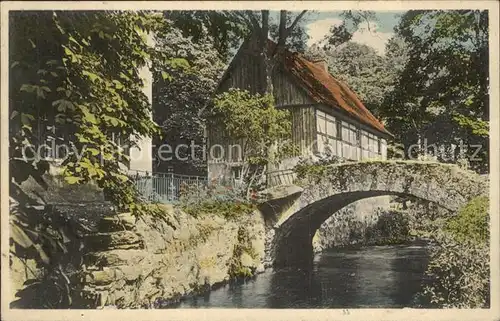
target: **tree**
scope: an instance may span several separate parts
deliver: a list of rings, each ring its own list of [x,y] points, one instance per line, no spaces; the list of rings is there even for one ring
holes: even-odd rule
[[[402,73],[408,60],[409,52],[409,47],[401,37],[396,35],[389,39],[386,45],[385,51],[385,55],[387,62],[395,71],[398,77]],[[395,81],[398,79],[394,79],[394,83]]]
[[[477,160],[471,162],[471,167],[480,172],[488,172],[488,135],[489,99],[488,92],[489,86],[488,65],[488,11],[468,10],[454,10],[452,11],[410,11],[405,14],[396,28],[397,35],[408,47],[408,60],[392,92],[387,95],[382,113],[388,120],[388,127],[405,146],[405,151],[413,144],[420,146],[420,154],[424,143],[435,144],[448,148],[437,156],[440,161],[453,162],[460,158],[472,158],[476,145],[481,147]],[[452,147],[460,144],[471,147],[466,151]],[[397,50],[392,56],[398,56]]]
[[[121,208],[137,213],[142,211],[133,185],[121,171],[120,167],[128,161],[127,157],[113,139],[112,133],[125,137],[138,136],[150,136],[158,133],[158,126],[150,119],[151,107],[142,89],[143,82],[139,75],[139,69],[151,60],[161,60],[163,64],[175,61],[150,47],[143,33],[158,29],[163,20],[145,13],[111,12],[84,12],[60,13],[45,12],[45,13],[13,15],[12,25],[21,27],[12,29],[11,39],[27,39],[12,46],[11,89],[11,172],[16,182],[21,182],[33,172],[25,166],[37,168],[41,159],[27,160],[22,153],[27,146],[38,147],[47,136],[47,128],[51,129],[51,135],[60,143],[74,145],[63,158],[64,176],[69,184],[85,183],[93,180],[103,187],[107,196]],[[29,23],[33,19],[37,20],[44,28],[35,27]]]
[[[395,80],[397,72],[393,67],[391,60],[377,54],[376,50],[364,44],[349,41],[343,45],[326,51],[318,46],[311,47],[307,54],[310,58],[315,59],[322,57],[327,61],[330,73],[353,89],[369,110],[377,116],[379,108],[382,103],[387,92]]]
[[[329,33],[320,42],[325,50],[333,49],[351,40],[354,33],[359,27],[362,22],[366,22],[370,29],[370,22],[376,20],[375,12],[371,11],[358,11],[346,10],[341,13],[342,20],[341,24],[330,27]]]
[[[303,25],[299,22],[295,28],[291,30],[290,34],[285,41],[285,46],[289,49],[298,52],[304,53],[307,48],[307,42],[310,37],[307,33]],[[270,38],[276,42],[278,42],[279,36],[279,25],[273,20],[270,24]],[[290,14],[286,14],[286,25],[291,25],[292,21],[291,22],[292,17]]]
[[[131,181],[121,169],[127,162],[127,157],[113,138],[113,133],[122,137],[141,136],[150,136],[159,132],[158,126],[150,119],[151,106],[142,90],[143,84],[139,71],[142,66],[154,66],[180,63],[149,45],[146,34],[165,31],[162,18],[146,12],[83,11],[67,12],[40,11],[36,12],[14,12],[9,17],[10,31],[9,110],[10,115],[9,138],[10,194],[11,206],[10,224],[12,232],[10,242],[13,249],[25,256],[36,260],[48,273],[42,283],[32,283],[30,287],[38,287],[45,292],[54,289],[61,297],[49,306],[64,307],[72,304],[71,290],[74,279],[69,280],[61,267],[68,256],[67,241],[70,223],[64,215],[55,221],[42,201],[36,200],[24,193],[21,184],[31,177],[43,187],[47,186],[43,176],[50,169],[44,154],[37,151],[48,139],[69,147],[64,154],[55,155],[62,160],[63,176],[68,184],[82,184],[93,181],[102,188],[106,197],[121,211],[129,211],[136,215],[159,213],[145,204]]]
[[[252,95],[246,90],[232,89],[227,92],[218,94],[214,100],[214,106],[211,112],[210,119],[224,119],[223,130],[233,142],[241,142],[244,168],[241,175],[247,179],[248,191],[259,176],[263,175],[266,168],[269,164],[268,149],[278,141],[282,143],[276,147],[275,161],[293,153],[293,147],[289,140],[291,136],[291,125],[290,116],[288,111],[275,109],[273,96],[269,94],[263,95]]]
[[[440,225],[436,233],[431,234],[434,245],[431,249],[429,263],[427,269],[420,300],[427,305],[430,303],[437,308],[487,308],[491,306],[490,299],[490,294],[489,237],[490,233],[489,228],[489,199],[485,196],[474,198],[467,204],[454,216],[450,218]]]
[[[166,171],[166,166],[171,166],[176,174],[197,175],[203,175],[206,170],[206,161],[203,154],[205,119],[201,112],[209,102],[221,76],[225,66],[214,46],[211,38],[199,39],[196,44],[192,38],[184,37],[179,29],[172,27],[164,37],[158,40],[158,45],[165,54],[176,59],[181,59],[189,64],[183,68],[169,65],[163,66],[154,76],[155,81],[153,98],[154,110],[154,119],[162,128],[163,140],[156,139],[154,143],[156,148],[153,154],[158,156],[159,146],[164,143],[170,145],[173,150],[182,144],[190,146],[192,142],[198,147],[193,158],[190,149],[180,147],[170,161],[158,160],[154,163],[157,171]],[[170,77],[164,78],[160,75],[167,71]]]
[[[228,61],[241,43],[243,38],[247,36],[250,31],[245,21],[242,20],[237,11],[194,10],[182,10],[178,11],[164,11],[165,18],[172,22],[172,26],[182,32],[182,36],[191,38],[192,43],[204,42],[207,37],[213,40],[214,47],[219,53],[224,61]]]

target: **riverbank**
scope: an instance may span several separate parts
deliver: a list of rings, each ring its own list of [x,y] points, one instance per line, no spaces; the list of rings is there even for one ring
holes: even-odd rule
[[[425,243],[417,241],[406,245],[380,246],[369,246],[356,249],[332,249],[315,256],[314,269],[307,273],[303,271],[290,268],[276,271],[269,269],[255,277],[236,282],[228,282],[209,291],[196,295],[187,296],[172,304],[160,306],[167,309],[174,308],[383,308],[392,308],[411,307],[414,297],[421,289],[421,281],[428,262],[428,253]]]
[[[263,246],[263,237],[267,236],[262,215],[257,211],[252,214],[253,219],[240,222],[240,229],[238,234],[241,234],[241,227],[244,227],[246,241],[247,245],[241,247],[247,247],[246,254],[238,254],[239,259],[236,265],[233,257],[228,262],[229,266],[238,266],[239,272],[231,271],[224,266],[218,265],[220,270],[217,278],[213,278],[208,282],[197,282],[189,286],[183,294],[178,292],[170,296],[164,296],[153,304],[157,307],[165,307],[169,308],[180,304],[184,301],[194,297],[204,296],[211,292],[216,291],[222,288],[231,287],[255,281],[263,273],[274,273],[272,269],[264,269],[263,264],[265,256]],[[324,249],[320,252],[331,251],[340,251],[359,250],[369,246],[381,245],[426,246],[425,240],[420,242],[408,234],[408,221],[400,213],[392,212],[378,212],[370,225],[353,224],[352,229],[364,227],[363,232],[356,234],[364,236],[351,243],[340,244],[329,249]],[[216,247],[231,244],[230,242],[211,244]],[[259,256],[252,252],[256,248],[263,250]],[[221,261],[227,260],[227,255],[220,258]],[[239,243],[242,243],[241,235],[238,235]],[[234,243],[233,248],[239,248]],[[253,240],[252,244],[247,242]]]
[[[271,262],[272,258],[266,258],[266,244],[269,240],[268,228],[262,214],[257,210],[250,214],[228,219],[216,214],[205,213],[195,218],[176,207],[162,205],[162,215],[155,217],[142,217],[138,219],[127,213],[115,214],[107,208],[95,214],[97,207],[64,205],[60,210],[73,213],[80,220],[84,220],[92,231],[82,240],[84,244],[81,292],[86,294],[81,307],[149,308],[169,306],[190,298],[205,294],[223,288],[244,283],[249,280],[256,280],[255,275],[270,272],[264,268],[264,262]],[[337,246],[338,250],[360,248],[367,244],[356,243]],[[26,278],[20,278],[15,290],[21,289]]]
[[[374,198],[373,204],[365,204],[365,200],[349,205],[335,213],[323,223],[316,233],[313,239],[313,248],[315,253],[319,253],[326,250],[334,248],[357,248],[365,246],[381,245],[404,244],[412,241],[417,238],[410,233],[410,222],[407,215],[399,211],[385,208],[367,208],[369,205],[377,205],[377,198]]]
[[[163,299],[156,302],[155,307],[165,309],[204,307],[208,307],[203,303],[199,305],[194,303],[200,301],[206,302],[215,293],[226,293],[232,289],[251,287],[252,284],[259,284],[261,278],[267,279],[267,275],[276,273],[280,274],[295,271],[293,268],[280,270],[274,270],[272,267],[267,269],[258,271],[251,276],[245,277],[239,277],[225,280],[209,286],[205,286],[195,289],[191,292],[183,296],[176,296],[169,299]],[[410,249],[419,248],[424,249],[428,247],[430,243],[426,240],[417,239],[413,239],[404,242],[388,245],[364,245],[358,244],[346,245],[341,247],[333,248],[315,254],[313,270],[316,269],[318,264],[323,264],[321,262],[323,255],[332,255],[332,253],[343,253],[349,255],[355,255],[356,252],[363,251],[370,249],[390,248],[395,249]],[[299,275],[304,272],[302,269],[296,271]],[[407,302],[416,302],[414,298]],[[422,277],[425,269],[422,267]],[[417,305],[421,306],[420,301]],[[222,303],[223,306],[228,303]],[[238,306],[229,306],[233,308]],[[418,291],[413,294],[418,294]]]

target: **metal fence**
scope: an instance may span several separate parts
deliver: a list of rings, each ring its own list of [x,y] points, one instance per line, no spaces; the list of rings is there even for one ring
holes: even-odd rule
[[[129,175],[134,182],[137,189],[142,196],[147,200],[152,202],[169,203],[177,201],[181,195],[181,190],[182,186],[196,186],[196,188],[201,188],[209,185],[219,185],[237,187],[243,182],[234,179],[212,180],[209,182],[207,177],[201,176],[197,176],[181,175],[169,173],[153,173],[145,171],[129,171]],[[292,169],[269,172],[266,174],[267,178],[267,187],[273,187],[292,184],[297,176]]]
[[[151,173],[143,171],[132,171],[128,173],[134,182],[137,189],[142,196],[149,201],[164,203],[167,203],[178,200],[180,196],[181,186],[186,185],[194,185],[198,187],[206,186],[208,183],[207,177],[183,175],[164,173]]]

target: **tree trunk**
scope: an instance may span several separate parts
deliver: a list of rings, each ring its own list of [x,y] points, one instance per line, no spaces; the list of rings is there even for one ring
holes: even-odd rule
[[[274,54],[277,50],[270,50],[268,41],[269,35],[269,10],[262,10],[262,27],[258,36],[260,64],[261,68],[260,79],[260,94],[263,95],[269,94],[273,95],[274,90],[273,86],[272,77],[275,61]],[[274,169],[277,142],[273,142],[266,150],[267,166],[267,171],[273,171]]]
[[[274,95],[274,90],[272,76],[279,59],[285,48],[286,39],[292,30],[305,13],[307,11],[304,11],[296,17],[295,21],[287,29],[286,25],[287,17],[287,10],[281,10],[280,15],[279,32],[278,41],[275,48],[269,48],[268,38],[269,38],[269,10],[262,10],[262,18],[260,32],[258,36],[259,46],[260,51],[259,56],[261,60],[260,63],[262,67],[261,72],[261,94],[267,94]],[[278,142],[272,142],[266,151],[267,165],[267,171],[268,173],[276,170],[276,155],[278,147]],[[273,102],[273,109],[274,107],[274,100]]]

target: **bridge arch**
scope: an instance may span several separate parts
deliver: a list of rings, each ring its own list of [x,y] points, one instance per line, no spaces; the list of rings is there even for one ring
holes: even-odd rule
[[[328,167],[325,174],[303,186],[303,191],[295,202],[295,211],[281,222],[277,223],[274,228],[274,234],[270,252],[275,267],[302,266],[309,263],[312,256],[312,239],[316,231],[324,221],[337,211],[353,202],[366,198],[389,195],[411,196],[432,202],[454,212],[458,210],[474,197],[488,193],[488,180],[474,173],[463,170],[455,165],[430,162],[402,161],[370,161],[333,165]]]

